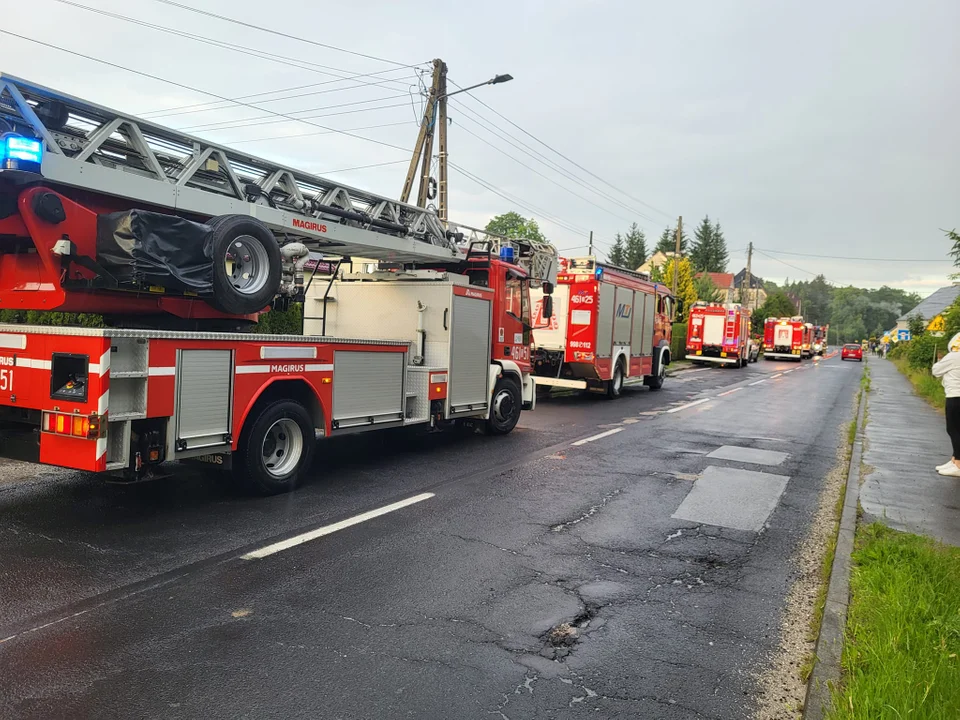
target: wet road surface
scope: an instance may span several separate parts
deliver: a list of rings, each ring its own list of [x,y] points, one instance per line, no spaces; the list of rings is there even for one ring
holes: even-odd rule
[[[861,368],[834,358],[801,365],[763,361],[746,369],[694,369],[669,377],[661,393],[630,387],[618,401],[572,394],[542,399],[509,437],[401,432],[361,435],[320,445],[314,479],[293,495],[264,499],[240,497],[217,472],[186,468],[167,481],[123,487],[78,475],[48,474],[0,486],[0,717],[566,718],[573,717],[739,718],[748,714],[755,694],[753,676],[776,645],[780,607],[793,579],[789,558],[808,527],[824,477],[834,461],[839,425],[848,419]]]

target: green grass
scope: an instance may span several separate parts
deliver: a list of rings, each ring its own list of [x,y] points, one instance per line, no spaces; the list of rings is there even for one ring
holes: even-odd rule
[[[898,358],[893,361],[899,371],[909,379],[918,395],[925,399],[930,405],[941,410],[945,407],[945,395],[943,386],[940,380],[932,376],[928,369],[917,369],[910,366],[906,358]]]
[[[960,548],[949,548],[923,537],[901,533],[877,523],[858,527],[851,582],[851,601],[848,613],[842,664],[844,674],[842,687],[834,692],[833,707],[827,716],[832,720],[898,718],[942,720],[960,718]]]

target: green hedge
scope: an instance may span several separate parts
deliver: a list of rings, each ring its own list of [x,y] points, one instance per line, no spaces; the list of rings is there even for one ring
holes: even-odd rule
[[[673,323],[672,329],[671,350],[671,356],[672,360],[681,360],[685,358],[685,351],[687,331],[687,324],[683,322],[681,323]]]

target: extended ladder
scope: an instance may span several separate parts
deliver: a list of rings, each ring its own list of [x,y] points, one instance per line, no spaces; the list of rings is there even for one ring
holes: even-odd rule
[[[0,74],[0,117],[15,132],[42,138],[46,146],[41,168],[41,175],[52,184],[68,186],[205,218],[226,214],[246,214],[258,218],[281,238],[298,239],[317,252],[398,262],[448,261],[462,256],[435,212],[373,194],[200,139],[9,75]]]

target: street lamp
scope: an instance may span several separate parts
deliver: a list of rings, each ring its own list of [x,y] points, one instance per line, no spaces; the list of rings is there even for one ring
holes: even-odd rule
[[[508,74],[500,74],[487,81],[457,90],[451,93],[446,93],[439,98],[442,99],[448,98],[454,95],[488,85],[494,85],[508,82],[514,79],[512,75]]]

